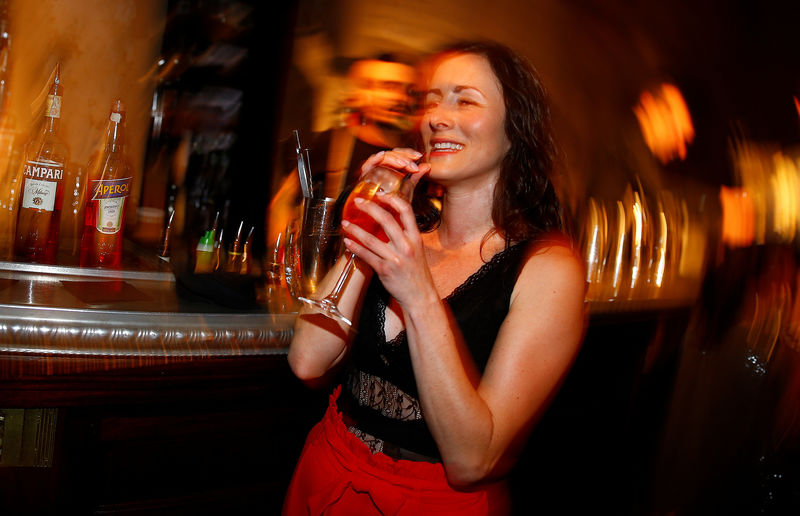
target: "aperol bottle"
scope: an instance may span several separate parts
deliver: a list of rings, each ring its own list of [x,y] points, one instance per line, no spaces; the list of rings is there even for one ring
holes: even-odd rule
[[[65,166],[68,161],[68,147],[58,135],[63,91],[63,87],[60,82],[60,68],[57,66],[54,78],[48,94],[42,129],[25,147],[20,176],[22,181],[14,242],[14,260],[21,261],[55,264],[58,247],[58,235],[63,195],[63,183]]]
[[[123,103],[116,99],[112,104],[106,130],[103,148],[91,158],[88,168],[87,197],[81,247],[80,265],[84,267],[102,267],[117,268],[121,266],[126,205],[126,201],[130,195],[131,181],[130,167],[125,151],[125,131],[126,115]]]

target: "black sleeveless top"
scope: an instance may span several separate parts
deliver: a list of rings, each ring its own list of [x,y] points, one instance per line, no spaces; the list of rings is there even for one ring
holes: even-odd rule
[[[346,370],[340,401],[340,409],[356,423],[349,429],[376,452],[382,451],[384,441],[429,457],[440,458],[439,452],[421,413],[405,330],[389,342],[384,334],[385,312],[390,296],[375,275],[367,289],[351,354],[351,360]],[[501,325],[507,314],[511,295],[524,256],[528,247],[524,241],[497,253],[445,299],[459,327],[464,340],[480,372],[484,371]]]

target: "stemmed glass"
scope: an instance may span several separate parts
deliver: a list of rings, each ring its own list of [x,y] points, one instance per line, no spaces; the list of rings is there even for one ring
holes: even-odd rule
[[[380,192],[397,194],[410,202],[414,184],[408,180],[411,174],[384,167],[376,167],[364,173],[348,197],[343,208],[342,219],[357,225],[384,241],[389,240],[379,223],[355,206],[354,200],[359,197],[370,201]],[[344,269],[337,280],[330,294],[321,299],[315,299],[301,296],[297,298],[315,311],[350,326],[352,322],[339,311],[338,304],[341,289],[347,281],[353,269],[355,254],[346,250],[347,262]]]

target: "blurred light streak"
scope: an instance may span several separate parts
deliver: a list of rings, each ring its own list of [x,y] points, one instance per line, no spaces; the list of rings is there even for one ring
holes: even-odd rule
[[[614,270],[612,282],[612,299],[619,295],[619,290],[622,278],[622,267],[625,260],[624,253],[626,238],[626,222],[625,209],[621,201],[617,201],[617,218],[616,239],[614,265]]]
[[[635,309],[652,302],[662,306],[692,303],[698,293],[708,259],[710,230],[719,226],[708,222],[702,212],[703,196],[690,189],[677,193],[671,190],[645,191],[638,180],[635,185],[629,184],[624,194],[618,199],[601,199],[590,197],[581,216],[582,226],[579,239],[586,263],[587,300],[606,304],[605,308],[595,304],[596,309],[611,310]]]
[[[632,234],[631,247],[632,253],[631,278],[630,288],[635,289],[638,279],[641,265],[643,222],[643,218],[641,206],[638,196],[638,194],[634,194],[634,199],[632,207]]]
[[[779,240],[790,242],[795,238],[800,221],[800,203],[797,198],[800,194],[800,168],[797,161],[779,153],[774,155],[775,170],[771,178],[771,182],[774,199],[774,231],[778,236]]]
[[[723,235],[728,245],[741,245],[773,243],[800,244],[800,151],[779,149],[776,145],[760,144],[739,139],[732,148],[733,157],[741,187],[722,187],[720,195],[726,208],[725,219],[729,226],[725,226]],[[749,229],[748,224],[753,225],[751,242],[742,242],[739,233]],[[741,224],[740,228],[731,227],[735,224]]]
[[[667,247],[669,241],[668,234],[667,220],[664,210],[660,208],[659,213],[659,233],[658,250],[656,266],[655,286],[659,288],[663,285],[664,275],[666,265]]]
[[[673,160],[676,156],[682,160],[686,158],[688,145],[694,141],[695,133],[689,110],[679,89],[672,84],[664,83],[654,92],[646,91],[641,93],[638,105],[633,109],[638,120],[643,137],[648,147],[663,164]]]
[[[587,273],[586,279],[591,284],[596,283],[600,280],[603,268],[606,245],[607,229],[607,217],[604,206],[599,206],[595,198],[588,199],[589,209],[587,216],[589,231],[589,236],[586,240],[584,248],[584,256],[586,257]]]
[[[722,206],[722,240],[730,247],[744,247],[752,244],[754,240],[754,209],[751,199],[746,190],[740,188],[720,186],[720,199]]]

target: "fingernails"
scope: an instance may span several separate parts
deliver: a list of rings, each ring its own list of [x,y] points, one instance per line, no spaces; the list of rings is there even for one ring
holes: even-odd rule
[[[356,205],[362,205],[365,201],[363,198],[359,197],[355,197],[353,201]]]
[[[350,222],[346,220],[342,220],[341,222],[341,226],[344,228],[348,227],[350,224]]]

